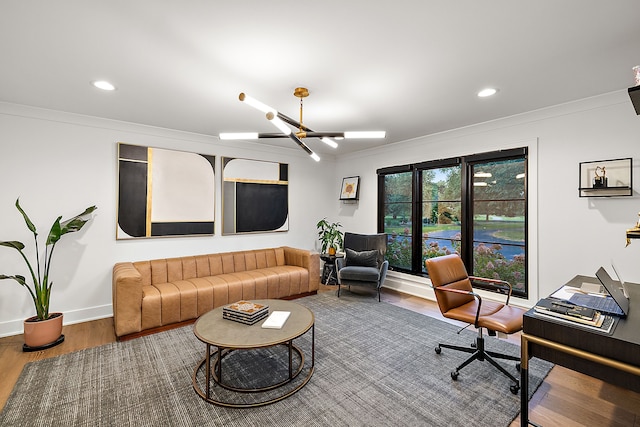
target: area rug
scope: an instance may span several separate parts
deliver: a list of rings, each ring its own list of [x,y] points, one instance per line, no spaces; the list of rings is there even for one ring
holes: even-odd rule
[[[510,381],[487,363],[477,361],[462,371],[457,381],[451,380],[450,371],[465,359],[466,354],[445,349],[438,355],[433,351],[438,342],[469,344],[475,339],[475,332],[465,330],[458,334],[456,326],[375,299],[368,295],[342,294],[340,298],[329,292],[296,300],[315,313],[315,370],[309,383],[298,392],[284,400],[260,408],[236,409],[208,404],[194,392],[191,377],[195,367],[204,356],[205,346],[194,337],[192,325],[124,342],[119,342],[27,364],[0,415],[0,426],[232,426],[418,426],[507,426],[519,413],[520,399],[509,391]],[[529,365],[530,397],[553,366],[549,363],[533,358]],[[489,337],[487,349],[517,355],[520,347]],[[310,333],[298,340],[301,348],[310,345]],[[516,373],[514,362],[505,362]]]

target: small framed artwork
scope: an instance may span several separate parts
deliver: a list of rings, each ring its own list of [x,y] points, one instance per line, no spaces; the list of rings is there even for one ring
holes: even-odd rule
[[[343,178],[340,196],[340,200],[358,200],[359,194],[359,176],[355,176],[351,177],[347,177]]]

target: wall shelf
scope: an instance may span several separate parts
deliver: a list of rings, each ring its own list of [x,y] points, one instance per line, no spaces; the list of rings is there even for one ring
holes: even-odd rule
[[[579,165],[579,197],[609,197],[632,196],[633,192],[632,185],[632,158],[624,158],[622,159],[602,160],[598,161],[582,162]]]

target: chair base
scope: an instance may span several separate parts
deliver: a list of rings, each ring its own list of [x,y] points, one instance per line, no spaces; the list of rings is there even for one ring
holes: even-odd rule
[[[381,302],[380,289],[380,287],[377,287],[377,290],[378,302]],[[343,286],[339,283],[338,282],[338,287],[337,296],[340,297],[341,286]],[[346,285],[348,286],[348,290],[351,291],[351,285]]]
[[[520,387],[519,381],[503,367],[496,362],[494,358],[517,361],[521,361],[519,357],[484,350],[484,339],[480,330],[478,337],[474,343],[475,347],[464,347],[441,343],[435,348],[435,352],[440,355],[442,347],[473,354],[453,371],[451,373],[452,380],[457,380],[459,371],[475,360],[482,361],[487,361],[515,383],[510,387],[510,391],[514,394],[518,394]],[[520,367],[518,362],[517,368],[519,371]]]

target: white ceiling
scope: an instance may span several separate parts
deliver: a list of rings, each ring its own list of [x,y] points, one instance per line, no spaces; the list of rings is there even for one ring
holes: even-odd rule
[[[309,87],[310,95],[304,102],[304,124],[317,131],[387,130],[386,140],[344,140],[336,151],[311,138],[306,143],[320,154],[353,152],[380,144],[387,144],[623,89],[633,86],[632,66],[640,64],[640,0],[541,0],[531,1],[501,0],[396,0],[392,2],[364,0],[282,0],[278,1],[146,0],[3,0],[0,4],[0,101],[22,104],[211,135],[244,131],[275,132],[263,114],[237,101],[242,91],[297,119],[299,103],[292,93],[296,86]],[[102,92],[89,85],[95,79],[108,79],[119,88],[113,92]],[[495,97],[480,99],[475,93],[489,85],[500,89]],[[294,146],[288,139],[267,139],[259,143]]]

